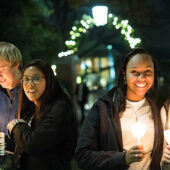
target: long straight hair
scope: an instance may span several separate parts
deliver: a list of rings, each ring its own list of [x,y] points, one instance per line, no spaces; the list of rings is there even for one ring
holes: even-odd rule
[[[26,120],[28,122],[35,112],[37,113],[38,116],[36,123],[39,122],[40,119],[42,115],[38,114],[42,112],[41,111],[45,109],[48,104],[53,105],[57,100],[64,101],[68,104],[69,108],[68,114],[69,112],[70,116],[69,116],[71,123],[71,125],[69,129],[70,131],[70,136],[69,141],[71,146],[72,146],[70,151],[71,155],[67,154],[68,158],[73,157],[76,145],[78,135],[77,120],[73,104],[71,101],[70,97],[65,93],[63,89],[59,83],[50,66],[44,61],[39,59],[35,59],[26,65],[23,70],[22,76],[23,76],[25,71],[28,67],[33,66],[39,69],[43,74],[45,78],[46,82],[46,88],[44,92],[40,98],[39,99],[38,103],[39,107],[38,109],[38,113],[37,112],[34,103],[29,100],[25,93],[23,89],[23,83],[21,83],[20,96],[18,114],[19,117]]]
[[[134,48],[136,49],[132,49],[122,56],[121,61],[120,67],[118,75],[118,84],[114,91],[112,104],[111,105],[113,118],[118,120],[121,112],[125,111],[126,107],[126,95],[127,85],[125,82],[125,78],[127,65],[129,61],[134,55],[139,54],[147,54],[151,56],[152,61],[154,65],[154,82],[152,86],[149,90],[145,95],[148,101],[151,106],[153,119],[154,123],[154,133],[155,131],[154,140],[154,145],[152,153],[152,160],[150,165],[150,169],[153,170],[160,170],[160,162],[162,154],[163,148],[163,129],[160,115],[156,104],[158,89],[157,66],[152,56],[145,49],[141,48]]]

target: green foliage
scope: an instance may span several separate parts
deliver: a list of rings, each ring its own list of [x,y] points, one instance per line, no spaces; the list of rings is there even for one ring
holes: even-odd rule
[[[90,2],[90,0],[80,0],[82,1],[78,0],[68,0],[66,1],[70,4],[71,8],[77,8],[81,6],[87,5],[88,2]]]
[[[57,35],[54,31],[53,27],[50,26],[47,22],[48,18],[52,13],[53,11],[48,9],[47,7],[42,5],[42,4],[32,1],[28,0],[22,1],[24,0],[20,0],[14,1],[7,0],[1,2],[0,11],[0,33],[1,41],[8,41],[15,44],[21,51],[25,62],[35,57],[38,58],[44,58],[44,60],[47,56],[49,60],[51,56],[53,58],[55,54],[56,55],[58,41],[57,40]],[[54,50],[50,51],[52,46]]]

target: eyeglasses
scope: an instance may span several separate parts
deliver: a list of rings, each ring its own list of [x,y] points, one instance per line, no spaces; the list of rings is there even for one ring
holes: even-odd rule
[[[22,82],[23,80],[23,84],[27,84],[31,81],[36,84],[40,83],[41,78],[46,78],[43,76],[36,76],[32,77],[23,77]]]

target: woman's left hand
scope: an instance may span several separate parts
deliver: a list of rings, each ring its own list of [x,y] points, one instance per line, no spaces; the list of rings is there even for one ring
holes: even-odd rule
[[[170,163],[170,145],[166,145],[166,147],[163,154],[164,157],[163,162],[168,163]]]
[[[10,121],[7,126],[8,132],[8,136],[11,137],[12,135],[12,131],[15,126],[19,123],[25,123],[27,122],[22,119],[14,119]]]

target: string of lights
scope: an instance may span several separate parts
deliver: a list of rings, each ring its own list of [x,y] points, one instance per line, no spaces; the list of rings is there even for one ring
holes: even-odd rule
[[[65,46],[66,44],[67,51],[60,52],[58,55],[58,57],[62,57],[71,55],[76,53],[78,49],[79,45],[80,40],[81,42],[81,37],[91,29],[93,28],[95,24],[94,19],[90,16],[86,14],[85,14],[81,17],[83,18],[79,21],[76,21],[73,26],[71,31],[69,33],[69,39],[65,41]],[[109,13],[108,18],[108,23],[110,23],[112,24],[112,28],[115,29],[120,30],[120,32],[124,37],[124,39],[128,42],[130,47],[133,48],[137,47],[136,46],[141,44],[141,39],[139,38],[135,38],[133,35],[134,29],[130,25],[128,20],[121,20],[121,18],[113,15],[114,14]]]

